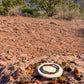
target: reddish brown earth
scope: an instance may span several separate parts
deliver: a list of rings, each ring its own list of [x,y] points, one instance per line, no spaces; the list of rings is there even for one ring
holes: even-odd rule
[[[71,21],[57,20],[45,19],[41,19],[25,17],[19,17],[21,16],[15,17],[4,17],[0,16],[0,67],[7,66],[7,64],[12,63],[12,64],[16,62],[17,62],[21,63],[23,60],[28,61],[27,65],[32,62],[36,62],[35,58],[40,59],[38,58],[46,57],[50,56],[52,58],[50,61],[54,58],[58,58],[58,60],[53,60],[56,61],[62,62],[62,59],[65,59],[67,62],[78,60],[77,65],[75,63],[71,65],[78,66],[79,63],[79,66],[82,71],[81,72],[83,75],[84,73],[84,53],[84,21],[78,20]],[[84,82],[84,80],[83,79],[83,83],[72,83],[75,84],[83,84]],[[8,84],[14,84],[12,83],[14,82],[10,83]],[[70,54],[69,56],[66,54]],[[74,59],[71,58],[75,57],[74,58]],[[62,57],[64,58],[59,58]],[[55,57],[53,57],[54,55]],[[80,57],[80,61],[79,59]],[[67,56],[69,57],[66,57]],[[70,61],[69,60],[70,58]]]
[[[5,54],[11,53],[13,55],[19,55],[25,53],[29,56],[33,55],[34,56],[42,56],[46,55],[46,56],[50,55],[61,54],[71,53],[76,54],[83,54],[84,52],[84,21],[62,21],[56,20],[44,19],[40,19],[24,17],[0,17],[0,53],[7,53]]]

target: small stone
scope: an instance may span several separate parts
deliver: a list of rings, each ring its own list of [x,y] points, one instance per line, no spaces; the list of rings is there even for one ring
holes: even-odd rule
[[[10,71],[14,70],[14,67],[11,63],[8,67],[8,70],[12,70]]]
[[[23,74],[23,72],[21,68],[20,68],[18,68],[12,75],[14,79],[19,79],[17,78]]]
[[[23,84],[27,84],[28,83],[28,79],[26,77],[22,77],[21,79],[20,77],[20,83]]]
[[[50,22],[50,24],[58,25],[55,23],[55,22]]]

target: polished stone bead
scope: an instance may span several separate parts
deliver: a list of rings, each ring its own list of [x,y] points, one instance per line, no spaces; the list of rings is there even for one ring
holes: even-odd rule
[[[64,62],[63,60],[62,65],[65,66],[66,64],[65,60]]]

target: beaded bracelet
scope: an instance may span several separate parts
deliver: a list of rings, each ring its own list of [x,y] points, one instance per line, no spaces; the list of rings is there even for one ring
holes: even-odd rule
[[[49,74],[54,74],[58,72],[59,70],[59,67],[57,65],[53,64],[46,64],[42,66],[42,71]],[[52,66],[52,65],[57,67],[58,69],[57,71],[53,72],[49,72],[44,70],[43,67],[46,66]]]

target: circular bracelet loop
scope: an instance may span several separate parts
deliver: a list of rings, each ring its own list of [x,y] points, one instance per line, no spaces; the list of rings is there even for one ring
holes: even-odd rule
[[[46,64],[42,66],[42,70],[44,73],[53,74],[57,73],[59,71],[59,67],[57,65],[53,64]],[[44,70],[43,67],[45,66],[54,66],[58,68],[57,71],[53,72],[49,72]]]

